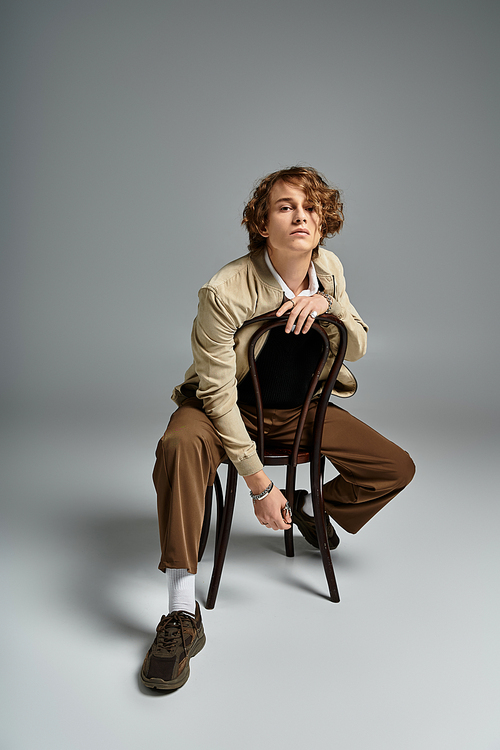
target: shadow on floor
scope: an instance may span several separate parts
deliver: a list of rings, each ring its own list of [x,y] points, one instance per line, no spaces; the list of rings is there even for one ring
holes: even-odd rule
[[[60,512],[52,528],[55,544],[63,540],[65,548],[70,552],[75,576],[70,576],[68,590],[62,595],[70,597],[72,606],[77,606],[92,614],[100,624],[111,631],[150,639],[151,633],[138,625],[134,618],[116,598],[117,580],[132,579],[147,587],[151,585],[152,574],[159,561],[159,543],[156,517],[149,515],[110,511],[117,503],[102,501],[103,513],[69,514],[64,518]],[[304,575],[312,566],[322,568],[319,551],[313,548],[296,532],[295,539],[295,557],[291,559],[285,557],[283,535],[257,529],[241,530],[235,526],[232,531],[224,570],[253,567],[262,569],[262,575],[293,588],[299,588],[316,596],[326,597],[326,582],[323,590],[323,578],[317,588],[304,581]],[[350,552],[343,550],[342,546],[333,553],[335,571],[341,573],[364,564]],[[200,581],[207,591],[213,564],[214,529],[212,529],[203,561],[200,565]],[[206,602],[206,592],[202,588],[201,601]],[[223,572],[221,591],[225,585]],[[83,500],[77,507],[85,507]]]

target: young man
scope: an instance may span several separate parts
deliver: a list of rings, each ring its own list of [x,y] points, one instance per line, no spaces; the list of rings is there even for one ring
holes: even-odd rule
[[[199,291],[199,306],[192,333],[193,363],[172,396],[178,407],[159,443],[153,477],[157,493],[161,549],[160,569],[168,574],[169,614],[161,618],[155,639],[146,656],[140,675],[144,685],[168,691],[182,686],[189,678],[189,660],[206,644],[199,606],[195,599],[195,576],[207,485],[213,481],[218,466],[227,455],[250,489],[258,522],[272,530],[288,529],[292,521],[284,495],[270,482],[257,455],[255,443],[256,420],[248,378],[247,344],[256,326],[241,328],[244,322],[277,308],[276,316],[290,313],[285,329],[279,328],[260,340],[259,360],[268,374],[263,392],[267,437],[282,443],[292,442],[301,407],[301,385],[310,371],[308,364],[316,355],[317,333],[307,335],[316,315],[329,312],[341,319],[349,332],[346,359],[353,362],[365,354],[368,328],[348,299],[341,261],[320,246],[326,238],[340,232],[344,216],[339,191],[329,186],[321,175],[312,168],[294,167],[273,173],[260,182],[244,210],[243,222],[249,233],[249,253],[224,267]],[[355,533],[412,480],[415,466],[407,453],[334,404],[328,406],[321,449],[340,474],[323,487],[325,510],[346,532]],[[298,491],[292,519],[309,543],[318,547],[310,493]],[[337,396],[346,397],[356,392],[356,380],[344,365],[333,390]],[[327,529],[331,550],[340,542],[329,519]],[[332,353],[338,348],[338,330],[332,325],[329,333]],[[306,424],[305,439],[312,429],[316,404],[312,403]]]

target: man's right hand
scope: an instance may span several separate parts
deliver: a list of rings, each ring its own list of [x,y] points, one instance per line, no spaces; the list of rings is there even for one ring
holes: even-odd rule
[[[282,511],[286,504],[286,499],[279,489],[274,486],[270,493],[266,497],[261,500],[254,501],[254,511],[256,516],[260,523],[268,528],[275,530],[285,530],[291,527],[291,516],[288,510],[285,514],[283,519]]]
[[[254,511],[256,516],[260,523],[268,528],[275,530],[285,530],[291,527],[291,516],[288,512],[284,514],[284,519],[282,512],[287,502],[285,497],[277,487],[273,486],[271,492],[265,497],[259,500],[254,500]],[[264,490],[271,482],[262,470],[255,474],[244,477],[249,489],[256,494]]]

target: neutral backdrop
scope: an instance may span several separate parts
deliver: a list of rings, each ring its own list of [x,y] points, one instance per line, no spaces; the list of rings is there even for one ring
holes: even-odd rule
[[[327,742],[343,750],[499,750],[498,400],[499,156],[498,38],[499,6],[494,1],[432,0],[189,1],[153,0],[7,0],[0,5],[2,112],[1,166],[2,490],[3,649],[1,746],[4,750],[156,747],[295,748]],[[284,558],[281,538],[259,528],[240,485],[234,533],[216,610],[203,611],[208,640],[184,689],[161,697],[141,688],[136,674],[166,603],[165,579],[156,569],[158,553],[154,494],[150,478],[154,449],[173,408],[169,394],[190,363],[189,336],[199,288],[221,265],[247,252],[240,214],[254,182],[272,170],[298,163],[313,165],[343,190],[346,220],[342,234],[327,245],[343,259],[351,299],[371,329],[368,355],[353,367],[361,388],[346,407],[410,451],[419,469],[412,485],[355,538],[345,534],[334,558],[343,602],[327,602],[320,559],[299,537],[294,560]],[[211,548],[199,576],[199,598],[203,606],[211,562]]]

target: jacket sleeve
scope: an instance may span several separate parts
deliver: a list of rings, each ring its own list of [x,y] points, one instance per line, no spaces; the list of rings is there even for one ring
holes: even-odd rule
[[[342,320],[347,329],[348,335],[348,341],[346,355],[345,359],[349,361],[355,361],[363,357],[366,352],[367,346],[367,337],[368,327],[364,322],[350,301],[347,293],[345,279],[341,262],[336,258],[338,266],[335,273],[335,298],[332,313]]]
[[[237,403],[236,359],[234,348],[234,335],[241,324],[223,303],[214,290],[204,286],[200,291],[198,313],[193,325],[191,341],[195,367],[199,378],[197,397],[203,401],[204,410],[222,439],[228,457],[232,462],[240,475],[244,476],[255,473],[263,467],[257,453],[256,446],[249,436],[241,416]]]

